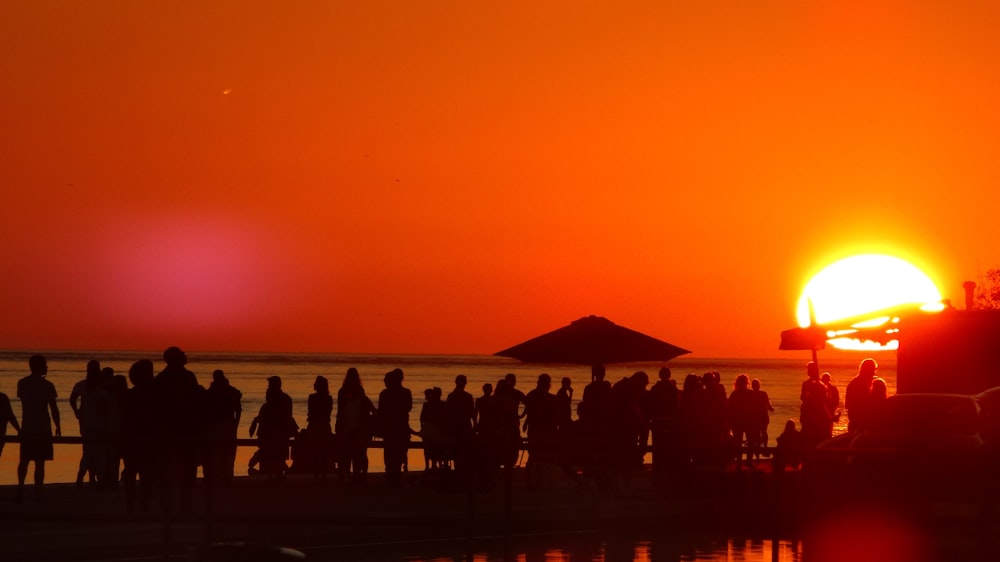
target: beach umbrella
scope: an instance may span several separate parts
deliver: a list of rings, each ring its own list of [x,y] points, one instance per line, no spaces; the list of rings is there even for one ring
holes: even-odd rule
[[[568,325],[531,339],[499,352],[494,355],[517,359],[524,362],[545,363],[561,363],[587,365],[600,365],[616,363],[656,361],[667,361],[690,351],[614,323],[606,318],[592,315],[578,319]]]

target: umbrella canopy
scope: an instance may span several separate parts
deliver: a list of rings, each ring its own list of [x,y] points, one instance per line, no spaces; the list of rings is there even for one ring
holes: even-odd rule
[[[496,353],[494,355],[514,358],[525,362],[600,365],[614,363],[656,361],[668,361],[689,351],[636,331],[620,326],[605,318],[596,316],[588,316],[575,321],[568,325]]]

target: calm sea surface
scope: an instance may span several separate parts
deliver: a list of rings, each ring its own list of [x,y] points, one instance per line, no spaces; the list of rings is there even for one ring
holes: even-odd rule
[[[347,369],[353,366],[359,370],[367,394],[375,403],[383,385],[384,374],[397,366],[405,372],[404,384],[413,392],[414,406],[411,415],[411,427],[419,429],[419,414],[425,388],[440,387],[446,396],[453,388],[456,375],[465,374],[469,379],[468,391],[478,397],[483,383],[495,383],[507,373],[517,374],[519,387],[524,393],[532,389],[539,373],[551,374],[554,390],[562,377],[571,377],[574,389],[574,408],[590,378],[590,367],[558,365],[526,364],[510,359],[481,355],[401,355],[202,353],[189,353],[189,366],[206,388],[215,369],[223,369],[231,384],[242,392],[244,411],[238,435],[249,438],[249,425],[263,403],[267,377],[277,375],[282,378],[284,390],[293,398],[295,416],[301,427],[305,427],[307,400],[317,375],[328,377],[334,397]],[[760,380],[775,409],[771,419],[771,445],[788,418],[798,421],[800,384],[805,377],[806,356],[785,359],[700,359],[680,358],[667,363],[680,387],[687,373],[702,374],[707,371],[718,371],[726,388],[731,389],[737,375],[743,373]],[[159,353],[86,352],[46,352],[49,368],[48,378],[57,388],[64,435],[79,435],[79,428],[68,403],[68,396],[74,384],[84,378],[86,361],[96,359],[119,374],[126,374],[131,364],[138,359],[152,359],[158,371],[164,366]],[[27,362],[30,352],[4,351],[0,353],[0,391],[9,395],[16,414],[20,416],[20,406],[15,396],[17,381],[28,373]],[[74,480],[80,451],[77,445],[58,445],[54,460],[46,465],[46,482],[70,482]],[[841,393],[855,373],[861,358],[824,360],[821,355],[821,370],[830,372]],[[607,380],[614,382],[639,370],[645,370],[655,383],[660,364],[608,365]],[[0,458],[0,484],[16,483],[17,445],[8,445]],[[880,358],[879,374],[886,380],[891,394],[896,391],[895,361]],[[252,452],[249,447],[241,447],[237,462],[237,474],[241,472]],[[371,451],[371,470],[382,471],[382,460],[380,451]],[[412,451],[410,465],[416,467],[424,466],[421,451]],[[846,429],[847,416],[842,416],[835,433]]]

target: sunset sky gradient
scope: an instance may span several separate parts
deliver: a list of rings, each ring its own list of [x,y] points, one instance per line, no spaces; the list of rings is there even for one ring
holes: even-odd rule
[[[961,283],[1000,265],[1000,63],[1000,6],[992,2],[839,1],[833,2],[0,2],[0,249],[2,257],[0,349],[156,349],[429,353],[490,353],[593,313],[710,357],[773,357],[781,330],[795,325],[795,302],[809,277],[836,259],[867,251],[897,255],[928,273],[946,297],[962,304]]]

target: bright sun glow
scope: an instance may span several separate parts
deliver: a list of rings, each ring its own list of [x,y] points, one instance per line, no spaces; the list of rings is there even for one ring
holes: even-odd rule
[[[859,317],[889,308],[904,305],[924,306],[940,304],[941,294],[931,279],[919,269],[906,261],[892,256],[876,254],[864,254],[843,259],[828,266],[814,276],[806,285],[797,305],[797,318],[799,325],[804,327],[810,325],[809,301],[813,306],[816,324],[824,324],[850,318]],[[849,333],[844,333],[842,338],[831,339],[830,344],[843,349],[879,349],[896,348],[898,341],[884,346],[849,338]],[[859,322],[855,327],[878,325],[899,320],[884,316],[880,318],[866,318],[866,322]]]

